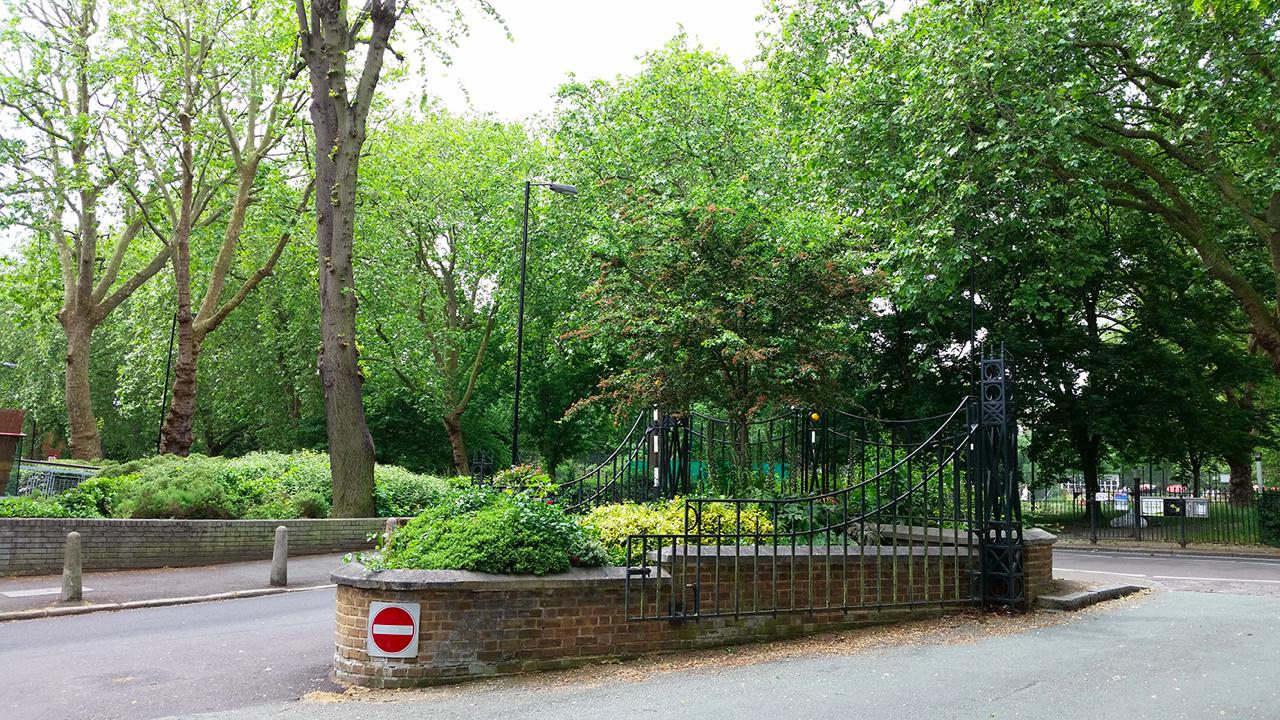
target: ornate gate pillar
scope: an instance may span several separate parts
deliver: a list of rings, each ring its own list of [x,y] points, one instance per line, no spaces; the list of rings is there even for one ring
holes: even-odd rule
[[[678,495],[687,495],[690,491],[690,429],[688,417],[669,413],[654,407],[651,411],[649,423],[646,433],[646,453],[650,470],[650,492],[652,500],[669,499]]]
[[[1002,349],[998,355],[985,356],[981,359],[979,390],[973,434],[972,482],[975,505],[975,529],[978,535],[979,574],[976,580],[975,597],[985,604],[1021,608],[1027,605],[1021,508],[1017,482],[1017,431],[1012,402],[1012,368]]]

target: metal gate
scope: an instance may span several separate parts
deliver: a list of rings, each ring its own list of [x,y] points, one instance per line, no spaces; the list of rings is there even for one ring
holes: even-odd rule
[[[878,424],[872,434],[866,418],[841,413],[775,417],[741,428],[717,422],[670,423],[672,434],[661,441],[681,448],[680,463],[662,463],[671,472],[691,472],[693,480],[674,483],[686,487],[712,476],[718,438],[728,437],[738,461],[772,492],[755,497],[686,499],[684,531],[676,534],[641,534],[628,538],[626,596],[628,619],[683,619],[791,612],[819,613],[925,605],[989,603],[1018,607],[1025,603],[1020,509],[1014,467],[1016,436],[1011,407],[1009,366],[1002,355],[982,359],[978,398],[966,398],[952,412],[932,419]],[[661,490],[663,470],[655,470],[655,490]],[[676,436],[683,431],[690,438],[687,444]]]

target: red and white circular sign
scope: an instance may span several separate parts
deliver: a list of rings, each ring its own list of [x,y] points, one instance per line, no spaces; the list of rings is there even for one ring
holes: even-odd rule
[[[418,624],[420,606],[416,603],[386,603],[372,602],[369,609],[368,642],[368,651],[371,656],[392,657],[413,657],[417,656]]]

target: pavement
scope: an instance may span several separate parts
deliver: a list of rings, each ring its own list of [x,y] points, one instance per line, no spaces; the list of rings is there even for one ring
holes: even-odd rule
[[[1280,561],[1055,550],[1056,576],[1088,583],[1124,581],[1150,586],[1154,591],[1073,613],[1013,617],[979,615],[943,618],[932,625],[893,626],[813,639],[686,654],[423,691],[341,693],[330,681],[334,591],[329,587],[266,597],[0,623],[0,718],[150,720],[167,717],[254,720],[270,718],[557,718],[643,717],[672,718],[829,718],[834,717],[993,718],[1278,718],[1280,671],[1274,649],[1280,646]],[[203,568],[259,587],[265,585],[266,563],[242,563],[240,568]],[[170,579],[192,569],[93,574]]]
[[[270,560],[262,560],[193,567],[97,572],[86,572],[82,579],[84,602],[70,605],[110,605],[127,602],[198,597],[230,592],[269,589]],[[0,619],[8,612],[67,606],[58,602],[61,585],[61,575],[0,577]],[[291,557],[288,564],[289,588],[299,588],[330,585],[329,573],[341,563],[342,553]]]
[[[1074,717],[1171,720],[1199,718],[1272,719],[1280,706],[1280,670],[1274,651],[1280,644],[1280,598],[1170,591],[1102,605],[1047,626],[1005,634],[983,633],[970,642],[917,641],[853,651],[801,653],[761,662],[721,662],[685,667],[678,664],[646,673],[615,674],[597,668],[506,682],[480,683],[440,690],[367,693],[344,701],[275,703],[203,716],[208,720],[386,720],[427,716],[435,720],[562,720],[641,717],[671,720],[857,718],[910,718],[917,720],[1008,718],[1055,720]]]

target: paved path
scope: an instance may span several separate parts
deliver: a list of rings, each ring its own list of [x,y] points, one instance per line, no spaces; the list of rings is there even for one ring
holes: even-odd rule
[[[1054,572],[1056,577],[1097,582],[1101,580],[1117,581],[1182,590],[1260,595],[1280,597],[1280,560],[1253,558],[1154,555],[1141,553],[1093,552],[1086,550],[1054,548]]]
[[[127,720],[177,716],[299,698],[311,689],[336,689],[327,679],[332,662],[334,590],[320,589],[268,597],[2,623],[0,632],[0,718],[19,720]]]
[[[214,715],[220,720],[374,720],[427,717],[437,720],[598,720],[602,718],[715,719],[908,718],[915,720],[1006,718],[1057,720],[1080,717],[1168,720],[1199,718],[1275,719],[1280,692],[1280,598],[1166,591],[1079,615],[1064,623],[1017,634],[987,637],[970,644],[909,644],[846,654],[803,656],[755,664],[658,672],[642,679],[624,678],[594,684],[588,669],[575,681],[536,677],[521,682],[471,685],[452,690],[375,696],[376,702],[275,704]]]
[[[129,601],[196,596],[269,587],[270,559],[196,567],[85,573],[82,582],[85,588],[84,599],[86,603],[113,603]],[[0,577],[0,613],[56,605],[61,587],[61,576],[46,576]],[[288,568],[289,586],[295,588],[330,584],[329,573],[340,564],[342,554],[291,557]]]

